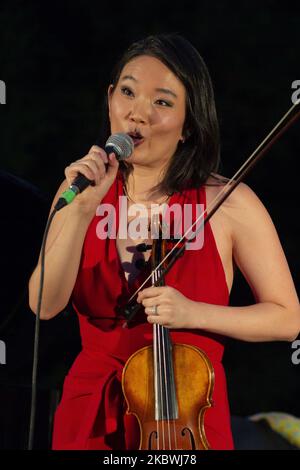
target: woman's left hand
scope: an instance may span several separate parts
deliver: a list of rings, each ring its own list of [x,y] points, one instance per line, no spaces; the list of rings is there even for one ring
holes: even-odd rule
[[[191,328],[192,308],[195,302],[187,298],[176,289],[169,286],[164,286],[160,287],[152,287],[146,288],[139,292],[137,299],[137,302],[142,303],[145,308],[145,313],[147,314],[149,323],[154,323],[162,325],[169,328]],[[154,311],[156,305],[156,314]]]

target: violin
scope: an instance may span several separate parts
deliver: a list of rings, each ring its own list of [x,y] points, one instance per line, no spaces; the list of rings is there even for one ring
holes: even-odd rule
[[[153,324],[153,345],[142,348],[133,354],[127,361],[124,367],[122,377],[122,387],[127,406],[127,413],[132,413],[137,418],[140,430],[139,450],[206,450],[210,448],[205,434],[204,423],[205,411],[212,406],[212,396],[214,384],[214,372],[211,362],[205,353],[197,347],[178,343],[172,344],[169,329],[161,325]],[[161,286],[165,285],[164,277],[161,270],[156,269],[166,254],[167,240],[163,239],[158,213],[153,215],[154,230],[159,234],[152,242],[151,263],[153,274],[152,285]],[[158,274],[161,276],[157,284]]]

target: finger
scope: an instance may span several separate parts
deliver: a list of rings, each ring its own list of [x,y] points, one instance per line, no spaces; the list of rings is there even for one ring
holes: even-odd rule
[[[98,184],[99,183],[101,178],[105,172],[104,166],[102,169],[100,159],[98,163],[96,163],[94,159],[88,158],[90,159],[81,162],[82,165],[85,165],[92,171],[93,177],[92,179]]]
[[[159,304],[160,297],[152,297],[154,298],[149,298],[141,300],[144,307],[152,307],[156,305],[158,306]]]
[[[99,184],[102,178],[105,176],[106,172],[106,165],[108,161],[107,156],[100,156],[100,157],[94,152],[90,154],[90,159],[85,161],[89,161],[94,162],[91,164],[95,164],[97,170],[96,175],[97,175],[96,184]]]
[[[68,167],[67,172],[71,172],[70,177],[74,177],[76,173],[81,173],[89,179],[93,181],[97,184],[100,182],[101,178],[105,172],[104,163],[102,162],[103,169],[102,167],[101,169],[101,163],[96,164],[95,160],[90,159],[88,160],[82,160],[78,162],[73,163]]]
[[[117,158],[116,157],[115,153],[111,153],[108,155],[108,159],[109,165],[114,167],[118,166],[119,162]]]
[[[88,161],[92,160],[98,163],[102,161],[105,163],[108,163],[108,158],[106,154],[104,154],[96,152],[91,152],[81,159],[74,162],[75,163],[84,161]]]
[[[144,311],[145,311],[145,312],[149,317],[149,315],[153,316],[157,316],[158,314],[159,313],[155,313],[153,307],[154,306],[148,306],[150,307],[146,307]],[[157,309],[156,310],[157,312]]]
[[[163,312],[164,311],[162,306],[159,306],[157,304],[155,309],[154,306],[146,307],[144,311],[149,316],[161,316]]]
[[[112,154],[109,154],[108,161],[109,163],[107,169],[107,175],[110,177],[115,177],[117,173],[119,166],[119,162],[117,159],[115,154],[114,153],[110,153]]]
[[[147,321],[152,324],[155,324],[164,325],[164,321],[163,318],[157,315],[148,315],[147,317]]]
[[[165,287],[155,287],[151,286],[153,287],[146,288],[138,293],[138,296],[137,301],[140,302],[144,299],[147,298],[156,297],[154,296],[159,296],[163,293],[163,289],[165,289]]]
[[[101,152],[101,150],[104,150],[99,146],[94,144],[94,146],[93,144],[89,151],[90,152],[94,151]]]
[[[93,152],[103,155],[107,155],[105,151],[105,150],[100,147],[96,145],[93,145],[90,149],[88,153],[89,153],[89,154]]]
[[[84,175],[84,176],[92,181],[94,180],[94,174],[93,172],[88,165],[86,165],[82,162],[80,163],[73,163],[67,167],[65,169],[65,175],[69,183],[73,181],[76,176],[78,176],[78,173],[80,173]]]
[[[104,152],[100,152],[94,151],[92,152],[91,152],[86,156],[91,158],[97,162],[101,161],[101,159],[104,163],[108,163],[108,157],[106,153]]]

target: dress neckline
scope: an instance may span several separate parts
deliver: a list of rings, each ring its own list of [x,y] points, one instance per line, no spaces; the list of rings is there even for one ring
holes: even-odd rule
[[[119,197],[122,196],[126,197],[124,190],[124,180],[123,175],[119,169],[116,180],[117,184],[116,193],[116,236],[111,244],[111,252],[110,250],[111,259],[115,259],[117,263],[118,268],[122,281],[122,283],[128,295],[130,295],[137,290],[137,289],[145,280],[149,275],[151,271],[149,263],[146,264],[146,269],[141,270],[139,274],[135,277],[133,281],[129,283],[126,277],[124,269],[122,265],[122,261],[119,254],[117,244],[117,240],[119,229]],[[172,206],[174,204],[178,204],[182,205],[186,202],[192,202],[193,198],[186,189],[181,192],[174,192],[166,203],[168,207]],[[147,285],[144,287],[149,287],[147,282]]]
[[[116,260],[122,281],[123,287],[130,296],[142,283],[146,279],[145,270],[142,270],[129,285],[128,281],[127,281],[120,257],[118,251],[116,242],[117,242],[116,236],[109,245],[108,254],[109,252],[109,261]],[[188,188],[181,191],[175,192],[171,195],[167,204],[170,208],[173,204],[178,204],[182,206],[186,203],[195,203],[198,199],[197,195],[201,190],[200,202],[204,204],[204,208],[206,210],[207,202],[205,186],[204,185],[199,188]],[[112,197],[115,202],[116,216],[116,234],[118,234],[119,228],[119,196],[125,196],[123,188],[124,180],[122,172],[119,169],[115,182],[115,190],[111,189],[113,192],[111,193]],[[218,250],[215,238],[209,221],[205,224],[207,232],[210,232],[210,237],[216,253],[220,267],[222,271],[227,294],[230,294],[228,287],[224,268],[220,254]]]

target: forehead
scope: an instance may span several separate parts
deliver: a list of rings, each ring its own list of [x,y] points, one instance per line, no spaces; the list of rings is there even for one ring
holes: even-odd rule
[[[120,75],[120,80],[127,75],[134,77],[139,82],[143,82],[148,84],[154,88],[159,87],[168,87],[179,93],[184,93],[185,89],[183,84],[169,68],[157,58],[145,55],[134,58],[125,65]]]

